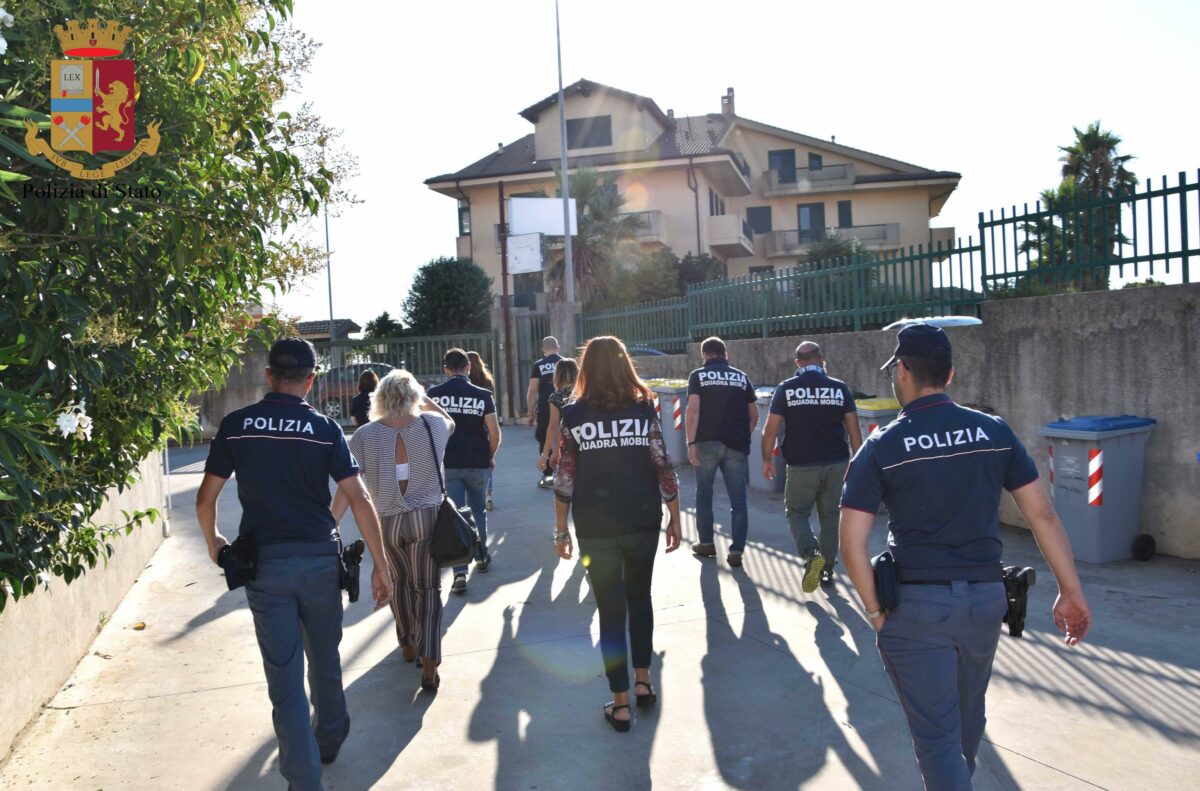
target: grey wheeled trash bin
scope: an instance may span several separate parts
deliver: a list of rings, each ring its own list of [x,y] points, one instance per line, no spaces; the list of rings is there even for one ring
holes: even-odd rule
[[[756,388],[757,404],[759,419],[757,426],[752,433],[750,458],[748,459],[750,486],[758,491],[777,492],[784,492],[786,480],[786,465],[779,447],[783,439],[783,430],[782,426],[777,439],[777,445],[773,452],[775,463],[775,480],[769,481],[762,475],[762,431],[769,416],[770,408],[776,387],[764,386]]]
[[[658,402],[656,408],[659,414],[665,446],[673,464],[677,466],[688,464],[686,432],[686,409],[688,397],[686,381],[677,384],[674,380],[651,386]]]
[[[1126,415],[1122,416],[1087,416],[1053,422],[1037,429],[1038,434],[1049,439],[1051,489],[1055,507],[1068,534],[1076,558],[1089,563],[1103,563],[1133,559],[1133,542],[1139,534],[1141,495],[1146,446],[1150,432],[1156,423],[1154,419]]]

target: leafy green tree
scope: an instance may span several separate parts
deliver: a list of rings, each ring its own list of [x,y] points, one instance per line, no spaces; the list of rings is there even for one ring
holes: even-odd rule
[[[635,239],[642,224],[637,215],[621,214],[626,200],[617,189],[617,175],[612,173],[599,174],[595,169],[582,168],[569,175],[570,196],[576,201],[577,233],[572,239],[573,267],[575,271],[576,299],[586,304],[604,293],[618,271],[617,248],[621,242]],[[552,297],[560,301],[565,299],[565,255],[550,265],[547,275],[547,281]],[[561,189],[555,193],[561,196]]]
[[[678,285],[680,294],[686,294],[688,286],[716,279],[726,278],[727,274],[727,268],[724,262],[708,254],[695,255],[689,252],[678,263]]]
[[[368,339],[388,339],[400,337],[404,331],[402,323],[398,320],[391,317],[389,311],[384,311],[377,317],[367,322],[365,328],[364,337]]]
[[[434,335],[458,332],[485,332],[490,326],[490,314],[492,303],[491,278],[472,260],[442,257],[425,264],[417,273],[404,304],[407,321],[413,333],[420,335]]]
[[[42,1],[17,5],[0,64],[0,145],[6,155],[0,176],[0,610],[9,599],[29,594],[52,574],[69,582],[114,552],[114,540],[155,513],[134,514],[115,526],[91,523],[108,489],[132,484],[139,462],[171,436],[183,437],[195,420],[184,404],[188,394],[220,383],[254,334],[268,340],[279,324],[255,327],[243,309],[324,265],[294,231],[335,192],[340,167],[330,152],[331,132],[307,110],[280,114],[274,107],[307,67],[314,46],[287,25],[291,0],[197,3],[192,0]],[[105,182],[82,182],[25,150],[26,120],[45,139],[49,129],[50,60],[63,57],[52,26],[93,17],[115,20],[133,29],[124,54],[136,60],[139,85],[134,136],[143,139],[149,122],[162,122],[157,156],[144,156]],[[69,155],[93,168],[119,157],[121,152]],[[52,188],[79,188],[85,197],[52,198]],[[108,194],[89,194],[97,185],[108,185]],[[133,195],[116,185],[139,187]]]

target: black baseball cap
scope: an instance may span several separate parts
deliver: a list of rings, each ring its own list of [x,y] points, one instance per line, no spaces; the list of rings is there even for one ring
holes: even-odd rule
[[[952,346],[949,338],[941,328],[927,323],[918,323],[904,328],[897,334],[897,344],[891,358],[879,370],[886,369],[902,357],[916,357],[952,360]]]
[[[281,370],[310,369],[316,369],[315,349],[310,342],[301,338],[292,337],[282,339],[274,343],[269,352],[269,363],[271,367]]]

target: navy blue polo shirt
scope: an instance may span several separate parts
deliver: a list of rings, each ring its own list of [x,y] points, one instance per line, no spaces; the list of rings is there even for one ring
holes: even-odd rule
[[[842,507],[875,514],[882,499],[890,514],[888,543],[897,561],[901,580],[948,580],[993,581],[1000,580],[1002,545],[999,535],[999,506],[1003,488],[1012,491],[1038,479],[1037,467],[1011,428],[1002,419],[957,405],[943,393],[918,399],[908,404],[894,422],[876,431],[867,439],[849,466],[842,493]]]
[[[359,474],[359,467],[350,452],[340,425],[317,412],[299,397],[271,391],[260,402],[226,414],[211,445],[204,471],[225,479],[236,473],[238,497],[243,510],[239,533],[253,533],[258,545],[285,544],[307,545],[295,554],[336,554],[337,527],[330,509],[329,477],[337,481]]]
[[[778,384],[769,412],[784,417],[783,455],[788,466],[818,466],[842,462],[850,459],[850,449],[845,424],[845,414],[857,412],[852,393],[845,383],[828,376],[822,365],[809,365],[798,370],[795,376]]]
[[[451,435],[444,454],[444,464],[447,469],[486,469],[491,467],[491,457],[489,445],[489,434],[484,417],[496,413],[493,394],[486,389],[473,385],[465,375],[456,375],[429,390],[428,395],[448,413],[455,423],[455,430]]]
[[[540,412],[548,408],[549,398],[554,392],[554,376],[558,362],[563,359],[558,353],[552,353],[541,358],[533,363],[531,371],[530,378],[538,380],[537,409]]]
[[[750,422],[747,404],[756,402],[755,391],[747,375],[729,364],[728,359],[715,358],[708,361],[701,367],[691,372],[688,381],[688,396],[695,395],[699,397],[700,407],[695,442],[719,441],[731,449],[748,454],[750,449]]]

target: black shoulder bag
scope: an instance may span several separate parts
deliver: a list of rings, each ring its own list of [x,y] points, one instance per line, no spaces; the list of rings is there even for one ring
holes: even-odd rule
[[[468,507],[459,508],[447,494],[444,480],[441,470],[441,463],[428,421],[422,416],[421,421],[427,430],[435,467],[443,495],[443,500],[439,508],[430,542],[430,552],[433,559],[442,568],[467,565],[475,556],[479,540],[473,517]]]

